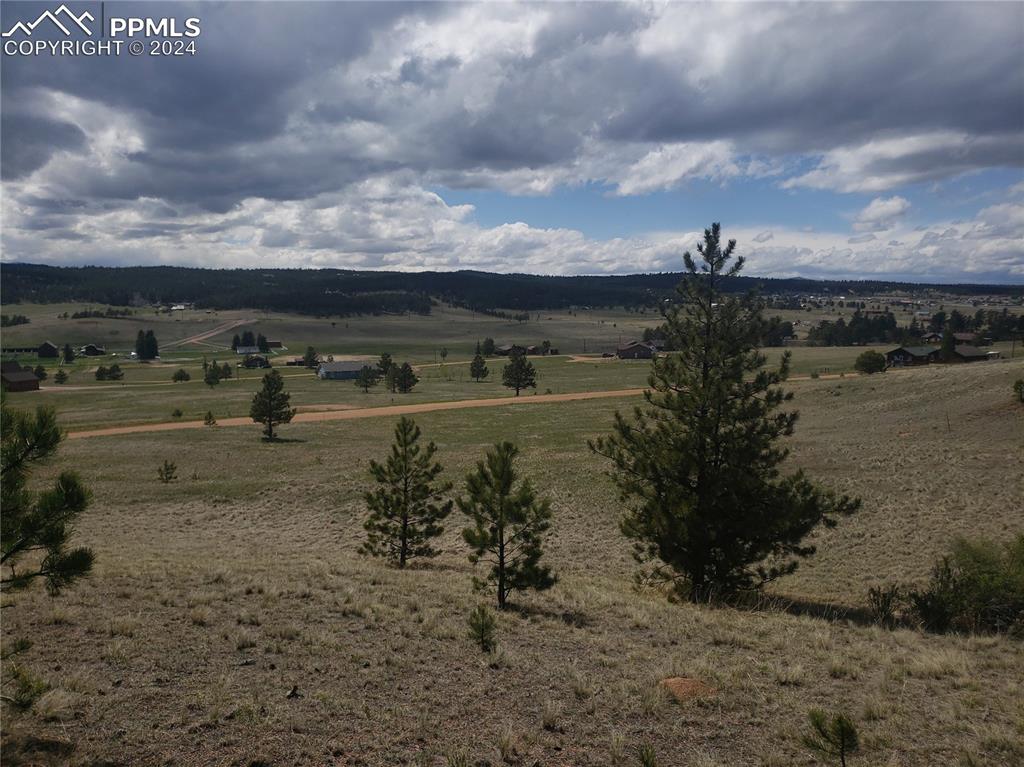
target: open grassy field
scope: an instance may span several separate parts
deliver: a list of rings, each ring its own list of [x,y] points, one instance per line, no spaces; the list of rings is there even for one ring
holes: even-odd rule
[[[347,765],[448,764],[637,765],[636,747],[650,743],[661,765],[796,765],[816,763],[798,742],[810,707],[848,711],[861,730],[863,751],[850,765],[1015,765],[1024,760],[1024,645],[1010,638],[938,636],[788,614],[671,604],[660,594],[633,589],[631,549],[616,527],[623,511],[599,458],[586,450],[586,440],[607,431],[615,409],[632,407],[633,398],[426,413],[416,419],[438,448],[448,476],[458,482],[496,439],[512,439],[523,449],[522,470],[553,503],[554,523],[547,556],[561,579],[550,592],[515,597],[520,610],[499,617],[499,652],[485,657],[466,636],[466,616],[484,597],[473,592],[458,513],[449,519],[441,558],[403,573],[360,555],[368,458],[384,456],[394,423],[388,418],[290,425],[281,431],[287,442],[264,444],[257,426],[70,440],[38,482],[67,465],[79,470],[96,495],[76,535],[98,553],[96,574],[54,601],[39,590],[17,595],[3,611],[5,644],[26,635],[37,641],[20,661],[53,688],[29,713],[4,717],[8,745],[27,730],[53,739],[50,764],[182,765],[325,764]],[[1012,402],[1011,382],[1024,373],[1019,360],[965,366],[921,368],[876,376],[792,381],[801,415],[790,460],[827,485],[863,497],[862,512],[816,538],[821,551],[773,592],[812,601],[861,606],[868,587],[886,581],[921,582],[935,557],[958,533],[1006,538],[1024,525],[1024,412]],[[207,409],[206,396],[246,406],[252,380],[207,390],[200,385],[76,389],[21,397],[16,403],[54,402],[68,425],[95,423],[90,408],[117,422],[163,417],[176,400],[162,394],[155,410],[146,391],[173,391],[192,412]],[[643,380],[644,365],[542,359],[540,390],[633,385]],[[365,396],[348,382],[318,383],[309,375],[287,380],[296,404],[391,399],[380,391]],[[448,381],[423,368],[422,398],[465,397],[472,386],[447,367]],[[676,703],[657,683],[673,675],[698,678],[716,690],[710,697]],[[180,480],[158,483],[155,471],[165,458],[177,463]]]

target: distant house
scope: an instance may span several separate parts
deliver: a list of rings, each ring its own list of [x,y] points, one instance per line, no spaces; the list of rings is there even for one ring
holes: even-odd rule
[[[977,345],[980,339],[977,334],[968,332],[963,333],[955,333],[953,334],[956,344],[959,345],[963,344],[972,346]]]
[[[260,350],[258,346],[237,346],[235,349],[235,353],[241,355],[254,355],[259,354],[261,350]]]
[[[360,370],[369,363],[363,362],[344,361],[342,362],[329,362],[321,363],[317,370],[317,374],[320,379],[329,380],[352,380],[357,378]]]
[[[933,346],[913,346],[909,347],[900,347],[885,354],[886,362],[888,366],[899,367],[907,366],[926,365],[933,360],[933,355],[940,350]]]
[[[286,361],[286,366],[305,366],[305,361],[304,357],[294,357]]]
[[[37,348],[37,355],[41,358],[57,358],[59,355],[59,350],[58,346],[49,341],[45,341]]]
[[[964,363],[982,361],[988,359],[988,353],[974,346],[965,344],[956,346],[949,361],[955,363]]]
[[[267,340],[266,344],[269,349],[273,349],[282,348],[283,346],[282,342],[278,340]]]
[[[506,344],[495,348],[495,354],[499,356],[510,356],[514,354],[524,354],[527,352],[526,347],[515,344]]]
[[[272,367],[267,357],[260,355],[248,355],[238,366],[251,369],[256,368],[268,368]]]
[[[927,344],[940,344],[942,340],[942,334],[935,332],[930,332],[921,336],[921,341]]]
[[[79,351],[80,354],[86,356],[102,356],[106,354],[105,348],[91,343],[83,346]]]
[[[8,392],[18,392],[39,390],[39,379],[31,371],[23,369],[17,362],[3,362],[0,366],[0,381],[4,390]]]
[[[616,356],[621,359],[652,359],[655,353],[655,349],[653,345],[648,342],[635,341],[631,341],[627,343],[619,346],[616,351]]]
[[[528,355],[536,355],[540,354],[540,348],[535,345],[530,345],[525,348],[525,353]]]

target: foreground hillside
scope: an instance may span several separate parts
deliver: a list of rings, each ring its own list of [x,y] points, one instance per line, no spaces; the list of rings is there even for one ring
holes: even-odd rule
[[[53,688],[26,714],[5,717],[5,762],[15,763],[14,750],[24,732],[46,735],[49,764],[500,764],[587,765],[636,764],[636,747],[650,743],[661,765],[786,765],[815,763],[798,742],[810,707],[849,711],[862,732],[863,752],[851,765],[1020,764],[1024,756],[1024,645],[1004,637],[934,636],[795,615],[670,604],[660,594],[634,591],[629,547],[616,528],[622,508],[585,440],[608,429],[614,408],[631,407],[635,400],[621,399],[432,413],[416,418],[457,483],[493,441],[510,438],[522,447],[524,472],[551,498],[555,516],[548,556],[561,582],[547,593],[516,598],[520,611],[499,616],[499,652],[487,657],[466,636],[466,616],[483,599],[474,592],[457,514],[450,519],[443,557],[405,573],[360,556],[368,459],[386,453],[392,419],[296,424],[283,430],[288,443],[262,444],[256,426],[74,440],[62,449],[60,463],[77,467],[96,494],[77,535],[98,552],[97,574],[55,601],[34,590],[3,610],[5,644],[24,636],[36,640],[21,663]],[[801,414],[791,460],[827,484],[865,499],[862,513],[819,538],[820,556],[773,589],[780,594],[857,606],[869,586],[889,580],[919,581],[953,535],[976,534],[1004,538],[1021,530],[1024,418],[1009,389],[1023,366],[1004,362],[792,383]],[[675,703],[657,683],[670,675],[694,678],[715,689],[706,697]],[[164,459],[177,462],[180,479],[166,486],[155,479]]]

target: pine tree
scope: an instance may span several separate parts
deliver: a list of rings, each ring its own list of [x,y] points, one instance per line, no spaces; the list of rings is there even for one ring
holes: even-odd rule
[[[258,334],[256,343],[257,347],[261,353],[265,353],[269,351],[269,344],[266,338],[263,334]]]
[[[838,758],[841,767],[846,767],[846,757],[859,750],[859,739],[855,724],[844,714],[837,714],[831,717],[819,709],[812,709],[809,713],[809,719],[812,729],[812,734],[802,736],[802,741],[806,747],[825,756]]]
[[[145,359],[153,360],[159,357],[159,350],[157,340],[153,331],[148,329],[145,334],[145,350],[146,354]]]
[[[250,416],[255,422],[264,424],[264,433],[267,440],[275,440],[274,427],[281,424],[289,423],[297,412],[290,407],[290,395],[284,391],[284,383],[283,379],[278,371],[273,370],[264,376],[262,388],[254,396],[250,411]]]
[[[221,368],[215,363],[206,366],[206,370],[204,374],[204,383],[212,388],[219,384],[221,377]]]
[[[514,353],[510,361],[503,369],[503,386],[515,389],[515,396],[519,396],[521,389],[536,388],[536,373],[532,364],[523,353]]]
[[[396,366],[396,370],[394,373],[394,385],[398,392],[403,393],[409,393],[420,380],[415,374],[412,367],[408,362],[404,362],[401,366]]]
[[[37,365],[33,371],[34,374],[40,381],[45,380],[48,376],[46,369],[41,365]]]
[[[477,353],[471,362],[470,373],[474,380],[478,382],[487,377],[489,372],[482,354]]]
[[[62,369],[58,369],[54,377],[55,383],[61,385],[65,383],[68,379],[68,374]]]
[[[482,355],[486,358],[494,356],[495,350],[495,343],[493,338],[485,338],[482,347],[481,351]]]
[[[423,448],[418,444],[422,432],[411,419],[403,417],[398,422],[390,455],[384,464],[371,460],[369,471],[379,486],[372,492],[366,493],[365,498],[371,513],[364,526],[368,533],[368,540],[362,547],[363,553],[387,558],[402,569],[413,557],[432,557],[440,553],[432,547],[432,541],[443,533],[442,523],[452,510],[453,502],[444,498],[452,487],[451,483],[436,481],[444,468],[434,460],[436,446],[432,441]]]
[[[231,347],[232,351],[237,351],[237,348],[241,345],[241,341],[240,337],[236,332],[232,339]]]
[[[34,413],[8,411],[5,398],[0,394],[0,502],[3,510],[0,520],[0,564],[6,568],[0,576],[0,588],[22,589],[38,578],[43,578],[52,594],[90,572],[95,557],[89,548],[68,548],[75,520],[88,506],[91,494],[74,472],[62,472],[51,488],[40,493],[31,492],[27,487],[32,466],[53,457],[64,437],[52,408],[38,407]],[[16,566],[26,554],[29,561],[23,569]]]
[[[69,363],[73,362],[75,358],[75,354],[70,344],[66,343],[64,346],[62,354],[63,360],[65,363]]]
[[[721,249],[719,224],[713,224],[698,247],[703,263],[698,267],[689,251],[683,255],[688,275],[678,287],[679,303],[665,312],[668,340],[679,352],[653,360],[645,406],[636,408],[631,420],[616,412],[614,433],[589,445],[614,463],[613,477],[630,508],[622,524],[623,533],[635,541],[638,559],[655,563],[652,575],[670,580],[680,593],[695,601],[723,592],[756,587],[798,568],[798,558],[813,555],[815,548],[801,542],[817,525],[834,526],[838,517],[855,512],[860,502],[816,488],[801,472],[781,477],[780,466],[789,452],[776,441],[792,433],[798,414],[779,410],[792,397],[778,386],[789,373],[789,354],[784,354],[779,368],[768,371],[757,344],[765,325],[756,295],[733,296],[722,293],[722,279],[737,275],[744,264],[741,257],[730,265],[736,241]]]
[[[474,578],[475,587],[482,590],[492,587],[496,589],[497,607],[504,610],[510,592],[529,588],[540,590],[548,589],[556,580],[547,566],[541,564],[543,536],[550,526],[551,510],[548,500],[538,500],[528,480],[517,483],[518,476],[513,465],[519,450],[512,444],[506,441],[496,445],[466,478],[466,496],[457,500],[458,508],[471,519],[473,526],[463,529],[463,537],[473,550],[469,558],[474,564],[485,558],[493,566],[485,579]]]
[[[948,323],[943,332],[940,351],[940,356],[943,362],[949,362],[953,361],[956,344],[956,340],[952,330]]]
[[[308,346],[303,358],[303,363],[306,368],[313,368],[317,366],[319,360],[319,356],[313,346]]]
[[[355,380],[355,385],[364,390],[364,393],[368,393],[370,387],[375,386],[378,382],[379,378],[377,368],[366,365],[361,368]]]
[[[140,329],[137,334],[135,345],[135,352],[138,359],[141,360],[147,359],[146,354],[147,353],[145,332]]]

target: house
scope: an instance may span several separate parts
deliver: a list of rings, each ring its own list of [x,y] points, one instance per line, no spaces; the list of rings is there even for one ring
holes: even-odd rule
[[[956,346],[949,361],[952,363],[964,363],[982,361],[988,359],[988,353],[974,346],[965,344]]]
[[[621,359],[652,359],[655,353],[655,349],[652,344],[635,340],[619,346],[616,351],[616,356]]]
[[[258,346],[237,346],[235,349],[235,353],[241,355],[254,355],[259,354],[261,350],[260,350]]]
[[[942,334],[935,332],[930,332],[921,336],[921,342],[928,344],[940,344],[942,340]]]
[[[282,342],[278,340],[268,340],[266,343],[268,349],[276,349],[283,348]]]
[[[59,348],[53,342],[45,341],[38,346],[37,353],[38,357],[43,358],[57,358],[59,355]]]
[[[495,354],[498,356],[511,356],[514,354],[526,354],[526,347],[515,344],[507,344],[495,348]]]
[[[8,392],[16,392],[39,390],[39,379],[29,370],[24,369],[16,362],[3,362],[0,366],[0,381],[4,390]]]
[[[540,350],[538,346],[534,345],[530,345],[525,348],[525,353],[528,355],[536,355],[540,354]]]
[[[294,357],[286,361],[286,366],[305,366],[305,357]]]
[[[353,380],[357,378],[361,369],[369,363],[364,362],[345,361],[341,362],[331,362],[321,363],[318,368],[317,374],[320,379],[339,380]]]
[[[900,347],[885,354],[886,362],[888,366],[898,367],[907,366],[926,365],[933,361],[933,355],[939,351],[938,347],[930,346],[914,346],[912,347]]]
[[[86,356],[102,356],[106,354],[105,348],[91,343],[83,346],[79,351],[80,354]]]
[[[257,368],[269,368],[272,366],[266,356],[259,355],[247,355],[241,363],[238,366],[250,369]]]
[[[979,338],[977,334],[968,332],[962,332],[960,333],[954,333],[953,336],[957,345],[961,345],[961,344],[974,346],[978,344]]]

